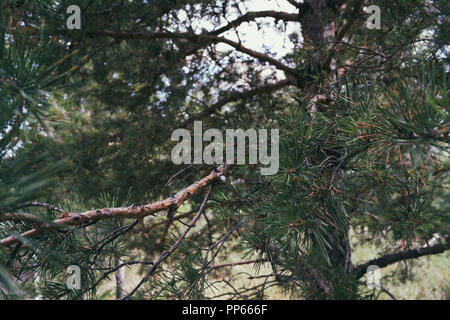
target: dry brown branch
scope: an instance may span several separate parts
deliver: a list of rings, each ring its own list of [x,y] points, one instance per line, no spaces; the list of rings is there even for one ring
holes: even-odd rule
[[[161,211],[165,211],[177,209],[186,200],[196,194],[205,187],[211,184],[222,176],[226,176],[230,170],[230,165],[225,164],[220,166],[217,170],[213,170],[209,175],[180,191],[172,197],[149,204],[141,206],[110,208],[97,209],[88,211],[81,213],[66,213],[64,216],[49,223],[23,233],[19,237],[15,236],[8,237],[0,241],[0,244],[6,248],[19,241],[20,237],[28,237],[35,237],[44,233],[54,230],[63,226],[74,226],[105,219],[130,218],[140,219],[144,217]]]

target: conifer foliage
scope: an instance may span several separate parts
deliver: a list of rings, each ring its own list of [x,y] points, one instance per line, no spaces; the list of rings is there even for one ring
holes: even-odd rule
[[[394,296],[382,283],[373,289],[366,287],[366,274],[370,266],[387,267],[398,264],[402,273],[384,274],[388,278],[410,279],[409,269],[419,258],[439,254],[448,257],[450,224],[449,123],[448,1],[374,0],[286,0],[264,1],[270,8],[251,9],[253,1],[177,0],[90,1],[86,0],[3,0],[0,7],[0,299],[213,299],[264,299],[274,287],[295,298],[318,299],[374,299]],[[171,160],[171,133],[178,128],[193,129],[195,121],[202,121],[204,129],[279,129],[279,172],[271,176],[260,175],[260,164],[174,164]],[[257,34],[275,34],[289,44],[282,55],[271,47],[272,39],[262,36],[265,47],[259,51],[244,40],[247,31]],[[372,260],[355,262],[355,248],[366,245],[380,249]],[[373,17],[364,9],[374,4],[380,11],[380,29],[367,25]],[[80,10],[79,28],[68,23],[74,6]],[[68,279],[79,276],[73,287]]]

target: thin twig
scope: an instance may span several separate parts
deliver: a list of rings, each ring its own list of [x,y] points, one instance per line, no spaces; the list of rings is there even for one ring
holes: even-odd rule
[[[149,278],[163,261],[167,259],[177,248],[188,233],[195,225],[198,220],[202,214],[214,186],[211,186],[207,193],[201,206],[197,214],[190,223],[190,227],[189,225],[182,234],[175,242],[169,250],[163,252],[159,257],[145,276],[131,292],[121,300],[125,300],[132,296],[144,283],[148,281]]]

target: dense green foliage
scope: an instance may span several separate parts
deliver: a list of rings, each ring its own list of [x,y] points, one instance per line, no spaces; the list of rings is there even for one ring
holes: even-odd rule
[[[51,299],[112,298],[111,292],[98,290],[121,266],[137,264],[143,281],[136,291],[118,292],[116,297],[159,299],[168,298],[265,298],[270,287],[277,286],[295,298],[334,299],[374,298],[352,261],[351,242],[381,246],[384,252],[402,252],[426,245],[441,245],[448,249],[449,219],[449,112],[448,1],[321,1],[304,1],[326,6],[319,17],[305,5],[285,15],[269,13],[256,18],[250,15],[224,32],[215,32],[249,11],[245,1],[182,0],[128,1],[24,1],[2,0],[0,6],[0,240],[15,235],[20,240],[8,248],[0,246],[0,298],[26,297]],[[49,224],[64,212],[82,212],[95,208],[125,207],[150,203],[170,196],[211,172],[213,165],[175,166],[170,159],[172,132],[178,128],[192,128],[194,120],[203,120],[203,128],[278,128],[280,132],[280,170],[275,176],[261,176],[256,165],[237,165],[225,182],[216,182],[206,208],[196,225],[157,269],[156,261],[182,236],[206,196],[202,192],[188,199],[175,214],[175,220],[160,214],[146,217],[143,225],[131,219],[109,219],[53,230],[31,238],[20,234],[37,227],[36,222],[2,219],[2,214],[16,213],[33,214]],[[275,30],[291,44],[291,50],[281,57],[269,49],[260,53],[232,44],[224,49],[222,36],[233,40],[234,29],[244,22]],[[236,253],[256,268],[268,267],[269,273],[256,287],[233,288],[233,274],[213,266],[231,262],[226,257]],[[362,7],[373,3],[381,7],[381,30],[368,30]],[[81,267],[81,290],[67,289],[65,269],[72,264]],[[82,15],[81,30],[67,30],[68,5],[79,5]],[[286,34],[288,22],[299,27],[293,34]],[[333,25],[331,37],[321,30]],[[52,206],[29,205],[32,200]],[[215,289],[226,281],[226,289]]]

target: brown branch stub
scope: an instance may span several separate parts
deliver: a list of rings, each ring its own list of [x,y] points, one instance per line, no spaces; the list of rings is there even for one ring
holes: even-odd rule
[[[67,213],[66,217],[57,219],[49,223],[23,233],[20,237],[35,237],[46,232],[65,226],[75,226],[100,220],[106,219],[129,218],[140,218],[162,211],[166,211],[172,208],[178,208],[185,201],[207,186],[211,184],[222,176],[226,176],[230,173],[231,165],[227,164],[222,164],[217,170],[213,170],[209,175],[180,191],[172,197],[149,204],[141,206],[110,208],[97,209],[88,211],[81,213]],[[0,246],[8,247],[20,240],[17,236],[10,236],[0,241]]]
[[[60,213],[65,214],[66,212],[62,209],[56,206],[50,204],[39,202],[32,201],[30,202],[26,202],[19,206],[19,208],[32,207],[39,207],[47,209],[52,211],[56,211]]]

